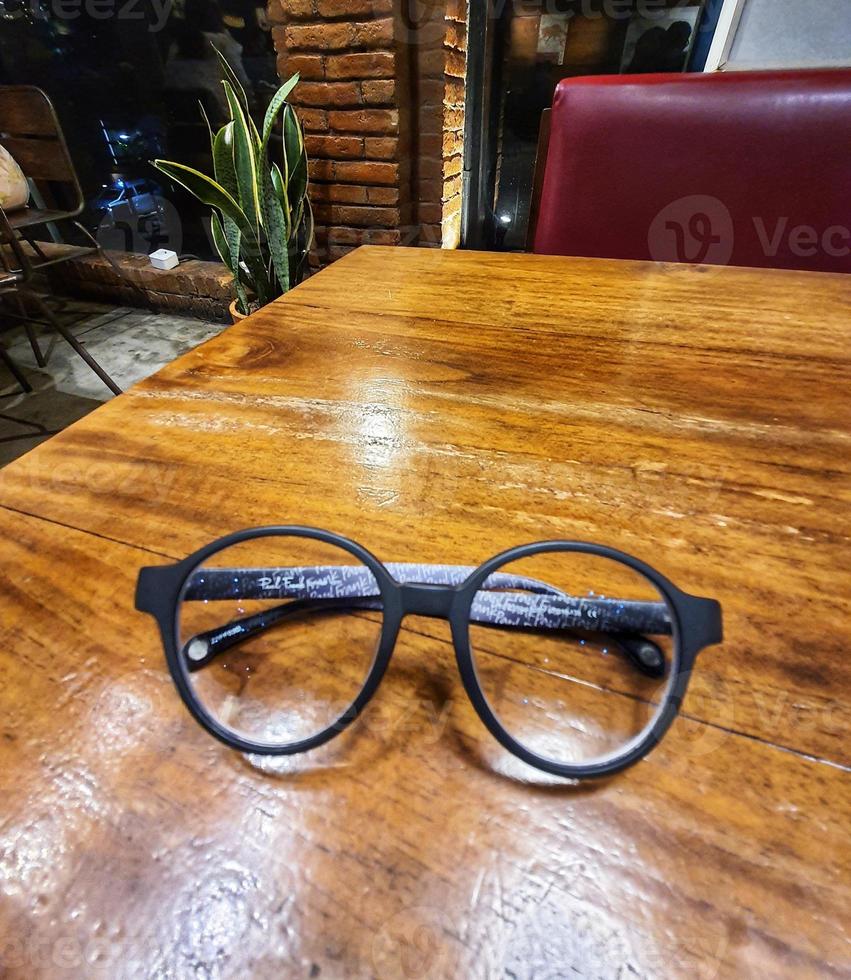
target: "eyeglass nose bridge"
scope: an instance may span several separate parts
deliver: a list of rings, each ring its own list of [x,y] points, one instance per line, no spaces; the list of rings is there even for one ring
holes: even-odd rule
[[[402,616],[411,615],[417,615],[448,620],[457,591],[457,587],[444,585],[428,584],[402,584],[400,588],[400,595]]]

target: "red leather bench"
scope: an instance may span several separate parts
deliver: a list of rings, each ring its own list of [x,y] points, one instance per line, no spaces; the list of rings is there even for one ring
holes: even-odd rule
[[[563,80],[556,89],[534,250],[539,253],[851,272],[851,70],[803,70],[799,71],[591,77]]]

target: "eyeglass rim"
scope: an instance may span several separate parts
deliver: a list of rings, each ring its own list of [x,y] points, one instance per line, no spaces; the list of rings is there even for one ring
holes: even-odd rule
[[[460,585],[446,588],[455,593],[448,616],[456,660],[464,689],[482,723],[507,751],[538,770],[570,779],[606,776],[621,771],[645,756],[664,736],[681,708],[697,653],[709,644],[720,641],[720,605],[714,600],[690,595],[677,588],[661,573],[636,557],[607,546],[584,541],[550,540],[514,546],[483,562]],[[182,700],[197,723],[222,743],[244,753],[270,756],[299,754],[319,747],[344,731],[357,718],[375,694],[388,667],[405,613],[402,601],[402,585],[395,580],[385,565],[362,545],[332,531],[301,525],[276,525],[241,530],[218,538],[176,564],[141,569],[137,591],[137,608],[154,616],[158,622],[169,671]],[[469,634],[471,604],[485,579],[505,564],[545,552],[555,551],[582,553],[614,560],[636,571],[656,587],[671,613],[673,644],[671,675],[663,704],[651,723],[622,749],[586,763],[562,763],[529,750],[505,729],[489,704],[477,676]],[[195,693],[179,655],[179,612],[181,596],[188,580],[207,558],[235,545],[263,537],[298,537],[321,541],[344,550],[364,564],[376,579],[383,608],[380,636],[375,656],[361,691],[335,722],[308,738],[284,745],[252,741],[233,732],[211,715]],[[708,622],[714,612],[717,624]]]

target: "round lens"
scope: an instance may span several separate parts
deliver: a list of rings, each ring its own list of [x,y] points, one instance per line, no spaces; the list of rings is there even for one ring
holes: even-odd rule
[[[470,610],[470,640],[475,670],[485,698],[503,728],[529,752],[561,765],[586,765],[618,758],[642,739],[661,712],[675,675],[676,640],[673,613],[655,585],[623,562],[581,552],[551,550],[507,563],[490,575],[476,594]]]
[[[212,719],[238,738],[282,749],[326,732],[344,719],[364,686],[377,651],[383,624],[378,582],[370,569],[344,548],[307,537],[284,535],[258,537],[228,547],[207,558],[187,579],[179,606],[177,636],[179,661],[196,701]]]

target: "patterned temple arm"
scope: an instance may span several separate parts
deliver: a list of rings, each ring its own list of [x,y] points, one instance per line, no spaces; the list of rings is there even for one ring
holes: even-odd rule
[[[264,600],[289,600],[282,604],[191,637],[182,648],[191,671],[198,670],[224,651],[290,617],[342,610],[380,610],[379,588],[371,571],[363,565],[353,566],[309,566],[266,568],[203,568],[192,574],[183,593],[183,601]],[[497,572],[487,578],[475,596],[469,617],[475,624],[534,630],[586,631],[607,634],[615,646],[648,676],[664,676],[666,659],[660,648],[644,635],[672,635],[672,625],[667,605],[662,601],[625,600],[594,594],[584,597],[573,596],[537,579]],[[464,582],[476,569],[468,566],[391,563],[385,566],[399,584],[429,584],[456,586]]]

